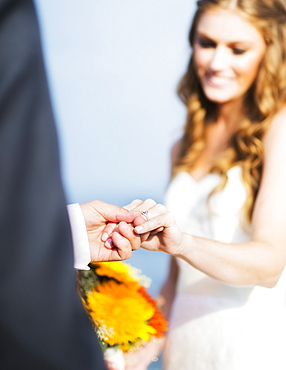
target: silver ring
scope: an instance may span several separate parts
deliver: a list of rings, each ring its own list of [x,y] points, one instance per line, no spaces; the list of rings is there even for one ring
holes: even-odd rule
[[[141,210],[141,214],[143,218],[147,221],[149,220],[148,214],[148,210]]]

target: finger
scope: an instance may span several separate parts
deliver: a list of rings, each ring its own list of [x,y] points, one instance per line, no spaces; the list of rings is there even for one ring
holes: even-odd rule
[[[118,233],[118,228],[119,224],[117,223],[113,223],[112,226],[114,226],[109,228],[111,229],[107,230],[111,232],[105,232],[105,236],[104,233],[101,238],[102,238],[106,239],[104,243],[105,247],[108,249],[113,249],[115,246],[113,242],[113,240],[112,236],[116,230]]]
[[[111,222],[107,224],[103,230],[102,234],[101,239],[103,242],[107,241],[107,240],[112,234],[115,229],[118,225],[117,223],[113,223]]]
[[[109,239],[116,228],[117,226],[118,228],[118,223],[113,222],[109,222],[104,228],[102,232],[101,239],[104,243],[105,242]],[[134,211],[133,215],[131,216],[130,220],[133,220],[130,222],[133,222],[134,218],[139,217],[140,217],[140,212],[138,211]]]
[[[126,209],[125,208],[114,205],[109,204],[99,201],[94,201],[92,206],[95,212],[99,213],[105,220],[112,222],[118,223],[121,221],[132,222],[136,216],[136,215],[132,214]]]
[[[150,218],[151,213],[153,218],[156,214],[161,213],[165,211],[165,207],[160,204],[158,204],[152,199],[148,198],[138,206],[134,209],[130,211],[131,213],[140,210],[141,214],[134,218],[133,225],[137,226],[145,222]],[[163,207],[163,210],[160,210],[160,207]]]
[[[132,248],[133,251],[139,249],[142,243],[148,239],[150,234],[149,232],[144,234],[138,235],[140,234],[135,233],[134,228],[129,224],[127,224],[123,222],[122,221],[119,225],[118,230],[122,236],[123,236],[128,239],[131,244]]]
[[[143,201],[138,199],[133,200],[130,204],[124,206],[123,208],[129,211],[130,211],[137,208],[138,207],[143,203]]]
[[[150,235],[154,235],[158,233],[163,231],[164,229],[164,227],[162,226],[156,229],[151,231],[150,234]]]
[[[169,227],[174,223],[174,219],[173,215],[169,212],[162,214],[151,219],[149,221],[135,227],[134,230],[139,234],[144,234],[148,232],[154,231],[159,228],[164,228],[162,229]]]
[[[153,206],[157,204],[153,199],[149,198],[148,198],[144,201],[138,200],[138,199],[133,201],[132,203],[127,206],[130,212],[131,211],[140,210],[140,211],[144,209],[148,210],[153,207]]]
[[[126,222],[121,222],[118,226],[118,232],[127,239],[128,239],[131,245],[131,247],[133,251],[139,249],[141,245],[142,239],[141,241],[141,236],[134,232],[134,227],[129,224],[125,223]]]
[[[147,221],[160,215],[166,214],[168,212],[166,208],[166,207],[161,204],[154,203],[156,204],[154,205],[147,209],[148,208],[143,209],[145,210],[145,215],[147,211],[147,215],[143,217],[140,215],[134,218],[133,224],[135,227],[144,223]]]
[[[128,239],[127,239],[123,236],[117,231],[114,231],[112,235],[112,239],[113,245],[117,248],[117,252],[121,260],[124,260],[130,258],[132,254],[132,248],[131,244]]]
[[[114,246],[113,242],[112,237],[110,237],[104,242],[104,246],[108,249],[112,250],[114,247]]]

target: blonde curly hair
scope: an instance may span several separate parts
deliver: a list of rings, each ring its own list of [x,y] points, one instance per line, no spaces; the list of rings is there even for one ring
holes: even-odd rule
[[[242,168],[243,179],[248,195],[244,207],[246,218],[250,223],[261,177],[263,162],[263,150],[262,139],[274,116],[286,102],[286,17],[285,0],[198,0],[198,8],[194,16],[192,25],[189,35],[189,42],[193,48],[194,37],[198,22],[202,13],[211,8],[235,9],[261,32],[267,46],[266,51],[255,80],[245,96],[243,104],[244,118],[239,122],[228,147],[217,159],[210,172],[219,173],[222,178],[221,183],[212,193],[219,191],[227,184],[227,171],[231,168],[238,165]],[[187,70],[178,87],[178,95],[187,108],[187,116],[180,154],[177,162],[173,169],[173,175],[181,171],[191,171],[205,144],[205,128],[209,122],[214,122],[217,114],[217,105],[207,99],[202,90],[194,65],[192,55]]]

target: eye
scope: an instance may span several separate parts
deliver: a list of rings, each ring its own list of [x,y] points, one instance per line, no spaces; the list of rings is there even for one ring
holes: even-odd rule
[[[245,53],[247,50],[238,48],[232,48],[232,50],[233,54],[237,55],[241,55]]]
[[[212,48],[216,47],[216,44],[213,42],[209,40],[205,40],[199,39],[198,42],[201,47],[206,48]]]

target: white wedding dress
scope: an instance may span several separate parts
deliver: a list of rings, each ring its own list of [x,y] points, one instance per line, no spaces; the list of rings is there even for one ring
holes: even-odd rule
[[[163,369],[168,370],[286,370],[286,275],[285,270],[276,286],[270,289],[257,286],[238,287],[222,283],[193,268],[183,260],[177,259],[179,266],[179,278],[177,286],[177,292],[172,309],[166,347],[163,357]],[[180,172],[171,182],[166,194],[166,207],[175,214],[176,220],[182,231],[227,243],[237,243],[249,240],[249,236],[241,226],[241,208],[244,202],[246,195],[241,176],[241,168],[237,166],[228,171],[228,182],[223,191],[212,196],[207,203],[208,194],[221,182],[218,174],[209,174],[199,181],[195,181],[187,172]]]

